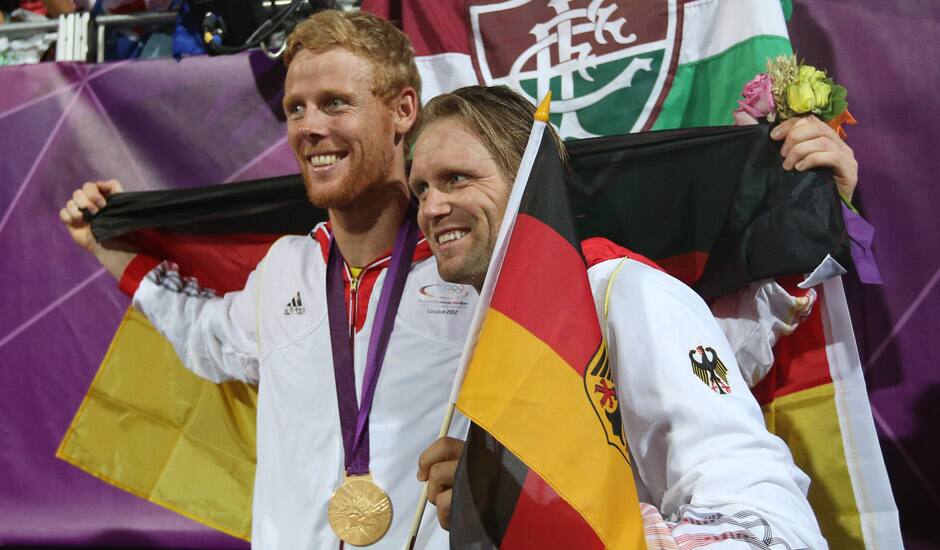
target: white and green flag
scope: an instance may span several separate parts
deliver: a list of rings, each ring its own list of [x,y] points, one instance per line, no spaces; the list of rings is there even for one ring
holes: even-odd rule
[[[528,96],[535,104],[550,89],[553,93],[551,121],[567,139],[658,129],[729,124],[742,85],[764,69],[768,57],[791,53],[784,13],[780,0],[650,0],[618,3],[611,0],[571,0],[437,1],[365,0],[363,8],[400,22],[415,46],[424,86],[423,99],[469,84],[506,85]]]

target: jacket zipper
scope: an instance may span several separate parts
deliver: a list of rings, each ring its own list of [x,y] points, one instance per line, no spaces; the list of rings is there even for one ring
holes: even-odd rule
[[[359,282],[362,278],[363,272],[360,272],[359,277],[353,277],[350,272],[350,317],[349,315],[350,323],[349,329],[350,341],[350,348],[354,364],[355,358],[355,340],[358,312],[358,290]]]

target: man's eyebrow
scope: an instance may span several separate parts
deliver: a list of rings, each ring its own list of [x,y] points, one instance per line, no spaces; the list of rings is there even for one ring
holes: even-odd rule
[[[354,94],[348,90],[344,90],[328,88],[327,89],[323,89],[318,92],[317,96],[321,98],[326,97],[328,98],[332,97],[349,98]]]
[[[444,178],[452,176],[456,174],[471,176],[476,173],[475,167],[473,163],[461,159],[461,161],[454,161],[445,166],[443,166],[435,172],[434,176]]]

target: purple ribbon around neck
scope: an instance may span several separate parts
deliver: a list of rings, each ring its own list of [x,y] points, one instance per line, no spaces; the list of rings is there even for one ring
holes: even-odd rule
[[[333,238],[330,247],[326,279],[328,313],[335,380],[347,475],[366,475],[369,471],[369,447],[368,422],[378,378],[381,370],[397,311],[418,239],[418,232],[413,206],[406,215],[406,219],[399,229],[394,246],[391,260],[381,292],[370,337],[360,399],[357,404],[353,358],[353,340],[356,327],[350,327],[347,316],[343,271],[344,261]]]

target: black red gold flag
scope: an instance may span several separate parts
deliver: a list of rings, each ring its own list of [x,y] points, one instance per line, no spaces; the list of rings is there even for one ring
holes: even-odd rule
[[[536,122],[517,176],[478,305],[479,331],[468,336],[473,347],[455,404],[475,424],[458,472],[451,513],[455,523],[451,530],[452,548],[473,548],[491,544],[500,548],[590,548],[645,549],[643,525],[620,412],[618,393],[567,197],[567,172],[544,122]]]

